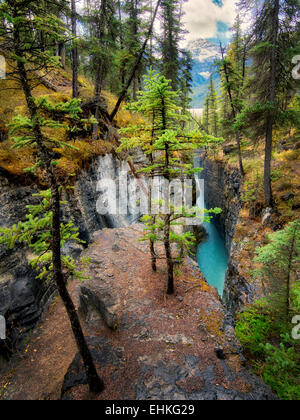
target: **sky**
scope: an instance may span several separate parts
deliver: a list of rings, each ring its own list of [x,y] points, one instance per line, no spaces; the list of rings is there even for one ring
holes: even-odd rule
[[[229,30],[233,23],[236,15],[235,10],[235,6],[236,0],[189,0],[184,4],[185,13],[184,20],[186,28],[190,33],[186,35],[186,41],[192,41],[200,38],[209,39],[220,39],[224,41],[228,38],[230,34]]]

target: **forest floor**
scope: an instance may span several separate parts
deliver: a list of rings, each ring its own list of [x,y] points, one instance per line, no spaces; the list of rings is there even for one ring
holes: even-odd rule
[[[115,330],[108,327],[95,307],[88,308],[88,316],[84,325],[98,370],[106,385],[106,390],[97,398],[106,400],[123,399],[212,399],[219,400],[250,399],[265,399],[272,398],[271,392],[262,382],[243,367],[239,346],[235,339],[233,328],[224,324],[226,314],[215,289],[207,284],[195,263],[190,259],[176,279],[176,293],[172,296],[166,296],[166,272],[164,262],[159,260],[157,273],[152,272],[147,244],[138,242],[142,228],[138,225],[122,229],[105,229],[95,234],[95,241],[85,252],[85,256],[92,259],[87,271],[91,279],[84,283],[74,282],[70,284],[70,291],[77,303],[81,287],[90,292],[94,299],[98,297],[109,303],[106,310],[118,319]],[[60,399],[63,384],[65,399],[89,399],[80,357],[76,356],[76,347],[62,302],[58,300],[51,305],[41,325],[35,330],[27,347],[13,364],[10,371],[0,382],[0,397],[6,400],[20,400]],[[79,384],[71,389],[70,384]]]

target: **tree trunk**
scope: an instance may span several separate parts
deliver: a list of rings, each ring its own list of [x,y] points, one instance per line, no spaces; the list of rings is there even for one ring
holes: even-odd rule
[[[171,220],[171,214],[167,214],[165,218],[164,240],[164,244],[167,263],[168,273],[168,285],[167,294],[172,295],[174,292],[174,265],[172,255],[172,251],[170,242]],[[167,142],[165,144],[165,168],[166,172],[165,177],[169,184],[170,180],[170,175],[169,170],[170,166],[169,157],[169,146]],[[166,110],[165,101],[163,97],[162,102],[162,120],[163,132],[165,132],[167,128],[166,119]],[[169,200],[169,195],[167,191],[166,200]]]
[[[291,244],[289,251],[289,255],[288,266],[287,275],[286,294],[286,323],[287,327],[289,326],[290,318],[290,281],[292,266],[293,257],[295,249],[294,250],[295,244],[297,227],[295,227]]]
[[[272,149],[272,136],[273,126],[272,115],[269,113],[267,117],[266,126],[266,133],[265,152],[264,175],[264,185],[265,197],[266,205],[272,208],[274,204],[273,200],[271,180],[271,171]]]
[[[171,295],[172,294],[174,293],[174,268],[171,249],[170,240],[170,222],[171,216],[167,215],[165,218],[164,242],[166,256],[168,272],[168,285],[167,294]]]
[[[273,115],[274,111],[270,109],[267,116],[266,125],[265,155],[264,180],[265,200],[267,205],[273,208],[274,204],[273,196],[272,192],[271,175],[272,146],[273,136],[273,125],[274,119]],[[276,97],[277,79],[277,54],[278,42],[279,20],[279,11],[280,9],[279,0],[275,0],[273,12],[273,17],[272,46],[273,44],[270,59],[270,86],[269,101],[272,106],[275,106]]]
[[[137,75],[135,75],[133,81],[133,100],[136,101],[137,99]]]
[[[76,41],[77,40],[73,39],[72,44],[72,67],[73,73],[72,88],[72,92],[73,98],[78,98],[79,93],[78,90],[78,49],[76,45],[75,44]],[[71,0],[71,8],[72,34],[75,39],[77,35],[77,28],[76,7],[75,0]]]
[[[60,244],[61,240],[60,233],[60,200],[58,186],[53,184],[51,188],[52,194],[52,210],[53,214],[52,235],[53,270],[53,277],[62,300],[65,306],[71,325],[72,329],[78,348],[83,360],[87,377],[87,381],[91,392],[98,394],[104,390],[104,383],[99,377],[89,349],[85,339],[76,309],[67,289],[62,271],[61,252]]]
[[[58,55],[60,56],[61,60],[61,64],[63,69],[67,68],[66,67],[66,52],[65,43],[61,42],[63,43],[59,43],[58,48]]]
[[[118,100],[111,114],[110,115],[110,119],[112,122],[117,113],[120,107],[132,82],[134,77],[143,57],[147,44],[152,34],[154,24],[158,11],[160,4],[162,0],[158,0],[156,8],[150,26],[149,30],[144,43],[142,47],[141,51],[136,61],[134,66],[127,83],[126,84],[118,99]]]
[[[155,249],[155,245],[153,240],[150,240],[150,245],[151,259],[152,269],[155,273],[157,271],[156,256]]]
[[[236,142],[238,150],[239,162],[240,172],[243,177],[245,176],[245,172],[244,170],[242,158],[241,145],[241,136],[240,131],[237,131],[236,136]]]
[[[152,269],[155,273],[157,270],[157,261],[155,249],[155,243],[153,239],[150,239],[150,249],[152,265]],[[152,120],[152,128],[150,145],[151,147],[153,146],[155,130],[155,111],[153,111]],[[150,180],[149,187],[149,195],[148,200],[149,214],[153,215],[152,214],[152,185]],[[149,155],[149,159],[152,166],[154,163],[154,158],[152,150]],[[156,222],[156,216],[152,215],[152,221],[154,225]],[[152,172],[151,170],[151,180],[153,180],[154,174],[153,170]]]
[[[206,112],[206,131],[208,135],[209,133],[209,101],[207,101]]]
[[[223,70],[225,75],[227,87],[227,91],[232,111],[232,115],[235,120],[236,116],[236,110],[234,105],[233,100],[231,89],[229,81],[229,77],[228,70],[225,59],[224,58],[224,49],[220,41],[220,47],[223,64]],[[239,130],[236,134],[236,142],[238,150],[239,160],[240,172],[243,177],[245,176],[245,171],[244,171],[242,155],[241,146],[240,142],[241,136]]]
[[[99,123],[99,104],[101,88],[101,63],[98,63],[97,66],[96,74],[95,89],[95,95],[96,105],[95,114],[95,118]],[[97,140],[98,136],[98,124],[93,124],[93,131],[92,138],[94,141]]]
[[[97,56],[96,61],[96,68],[95,89],[95,93],[96,105],[95,114],[95,118],[99,123],[99,103],[103,80],[104,76],[103,75],[103,67],[101,58]],[[106,0],[102,0],[100,14],[97,31],[97,38],[100,45],[103,45],[104,33],[105,17],[107,4]],[[97,141],[98,135],[98,124],[93,124],[93,132],[92,139]]]
[[[85,340],[76,310],[71,298],[67,290],[62,271],[61,253],[60,246],[60,214],[59,193],[55,175],[52,167],[50,154],[44,143],[43,135],[41,131],[38,115],[38,109],[34,100],[29,82],[27,76],[26,69],[23,60],[17,60],[17,66],[21,84],[25,97],[28,109],[33,126],[33,130],[40,157],[47,172],[47,179],[53,195],[53,201],[52,248],[53,278],[56,284],[59,293],[62,299],[69,317],[78,348],[83,360],[86,371],[87,379],[91,392],[100,393],[104,388],[103,382],[98,376],[90,351]],[[20,47],[20,36],[18,26],[13,27],[13,33],[15,49],[15,53],[18,57],[22,57],[22,51]],[[14,17],[18,17],[17,13]]]

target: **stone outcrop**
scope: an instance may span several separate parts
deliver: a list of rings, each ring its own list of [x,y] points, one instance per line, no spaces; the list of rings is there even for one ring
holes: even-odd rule
[[[256,285],[249,282],[249,279],[244,276],[240,269],[238,259],[244,245],[239,238],[236,237],[236,227],[240,223],[239,216],[243,204],[241,198],[241,177],[238,169],[227,166],[223,163],[213,161],[207,158],[205,153],[200,153],[196,160],[196,165],[204,168],[200,176],[205,182],[205,200],[207,208],[221,207],[223,211],[215,219],[220,231],[223,233],[230,258],[226,275],[223,296],[223,300],[228,313],[228,322],[233,324],[235,316],[245,305],[253,301],[258,293]]]
[[[87,323],[86,332],[90,337],[88,341],[100,375],[104,380],[106,388],[100,399],[167,400],[260,400],[276,399],[270,389],[244,367],[239,344],[235,339],[233,329],[227,324],[226,314],[215,289],[209,286],[204,279],[196,263],[188,258],[182,270],[182,274],[176,277],[176,293],[172,296],[166,296],[167,275],[164,262],[158,261],[158,273],[153,273],[148,245],[138,241],[143,231],[143,225],[135,225],[122,229],[104,229],[93,236],[95,241],[84,254],[92,260],[87,270],[90,280],[81,286],[80,301]],[[86,378],[80,357],[77,355],[68,369],[62,388],[62,399],[85,399],[86,387]],[[163,251],[157,246],[157,253]]]
[[[230,252],[232,241],[235,231],[235,227],[238,220],[239,213],[242,207],[240,188],[241,186],[241,177],[238,170],[228,168],[223,164],[209,160],[204,153],[200,153],[196,158],[195,165],[204,169],[199,176],[204,182],[205,201],[207,208],[213,208],[218,207],[223,210],[221,214],[216,216],[214,220],[225,237],[226,245],[228,252]]]
[[[8,251],[3,245],[0,249],[0,315],[6,316],[8,337],[5,342],[0,340],[0,356],[7,358],[15,350],[25,337],[26,333],[36,325],[47,306],[55,294],[55,286],[35,279],[36,274],[28,263],[29,255],[28,251],[20,246]],[[114,155],[108,155],[97,158],[90,166],[88,172],[83,171],[77,180],[73,188],[64,193],[63,200],[67,201],[63,208],[62,220],[72,220],[79,229],[81,239],[88,245],[92,238],[94,232],[106,227],[112,228],[130,225],[139,218],[139,214],[111,215],[100,215],[97,211],[97,203],[104,203],[110,193],[107,188],[99,187],[98,181],[107,179],[118,180],[121,173],[128,171],[127,187],[128,191],[139,187],[133,182],[134,178],[126,162],[120,162]],[[0,174],[0,227],[9,227],[21,220],[24,220],[27,212],[26,206],[37,201],[31,196],[38,191],[34,185],[26,185],[14,179],[9,179],[5,176]],[[70,243],[64,247],[63,252],[77,257],[83,249]],[[120,193],[117,181],[116,195],[118,199]]]
[[[35,280],[36,274],[28,263],[29,251],[18,245],[12,250],[8,250],[3,246],[0,247],[0,314],[6,318],[7,328],[7,341],[0,341],[0,365],[2,357],[8,358],[13,350],[17,347],[26,334],[39,319],[43,310],[47,307],[47,304],[53,295],[54,289],[53,285]],[[14,181],[1,176],[0,181],[1,194],[0,197],[0,227],[11,226],[19,221],[24,219],[27,212],[26,205],[32,204],[36,201],[31,195],[38,191],[32,186],[21,185]]]

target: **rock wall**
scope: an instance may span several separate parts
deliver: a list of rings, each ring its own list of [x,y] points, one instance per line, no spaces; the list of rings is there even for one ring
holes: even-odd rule
[[[1,245],[0,250],[0,314],[6,318],[7,326],[7,341],[0,340],[0,357],[8,358],[18,347],[26,335],[38,322],[56,292],[54,284],[47,284],[35,279],[36,275],[28,263],[29,253],[22,245],[8,251]],[[72,188],[65,193],[63,199],[67,202],[62,211],[62,219],[67,220],[71,219],[79,229],[81,238],[88,244],[90,243],[94,232],[106,227],[110,228],[126,226],[134,222],[139,218],[139,214],[119,215],[100,215],[97,211],[97,205],[105,203],[112,192],[109,184],[105,188],[105,182],[99,185],[99,181],[107,179],[118,180],[121,174],[128,171],[127,186],[128,195],[133,190],[139,188],[134,181],[134,177],[130,171],[126,162],[120,162],[115,156],[107,155],[98,158],[91,164],[88,171],[83,171]],[[0,227],[9,227],[20,220],[24,220],[27,212],[26,206],[35,202],[32,194],[37,192],[37,188],[33,185],[25,185],[19,181],[8,178],[0,173]],[[64,251],[78,257],[81,248],[73,248],[71,244]],[[120,197],[120,189],[117,181],[116,196]]]
[[[226,246],[230,256],[225,282],[223,300],[232,323],[235,316],[247,303],[252,302],[256,294],[255,285],[252,284],[240,273],[237,255],[238,256],[242,250],[242,242],[235,237],[236,227],[239,222],[239,215],[242,208],[241,193],[241,177],[237,169],[227,167],[222,163],[217,162],[207,159],[204,153],[200,153],[196,159],[196,165],[205,168],[199,178],[205,179],[205,200],[207,208],[220,207],[223,211],[216,219],[219,228],[224,235]]]
[[[240,190],[241,184],[241,178],[238,170],[225,167],[224,164],[218,163],[207,159],[205,153],[200,153],[196,158],[195,166],[203,167],[203,170],[199,177],[205,180],[204,186],[205,200],[207,208],[213,208],[218,207],[223,210],[221,214],[216,216],[215,220],[220,230],[223,234],[228,252],[230,253],[232,242],[239,213],[242,207]]]
[[[0,246],[0,314],[5,316],[7,324],[7,341],[0,340],[0,354],[7,358],[11,355],[12,350],[15,348],[41,316],[42,309],[50,299],[54,291],[53,285],[42,283],[35,279],[36,274],[28,264],[29,252],[21,246],[17,246],[14,250],[7,250],[4,246]],[[11,226],[21,220],[25,220],[26,206],[35,202],[31,195],[37,191],[36,187],[20,185],[16,180],[8,180],[5,176],[0,176],[0,186],[1,190],[0,199],[0,227]]]
[[[93,357],[106,387],[100,399],[133,400],[268,400],[275,398],[270,389],[258,378],[245,369],[240,345],[235,338],[233,329],[225,325],[226,312],[215,289],[207,284],[196,263],[188,258],[182,268],[182,276],[175,276],[175,294],[166,297],[167,278],[164,260],[158,260],[158,269],[155,274],[151,267],[151,257],[148,244],[139,242],[143,234],[143,224],[136,224],[122,229],[104,229],[94,234],[94,241],[85,254],[91,261],[86,273],[90,279],[80,289],[80,304],[82,313],[86,318],[85,330]],[[86,377],[80,357],[78,353],[70,366],[65,377],[62,389],[62,400],[81,399],[78,385],[86,384]],[[163,244],[155,248],[160,256],[163,252]]]

